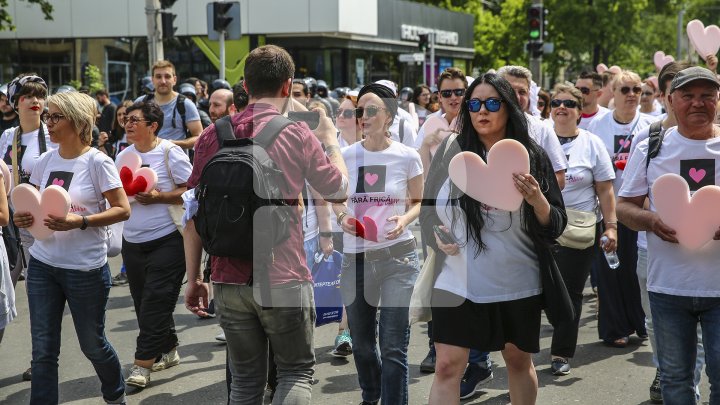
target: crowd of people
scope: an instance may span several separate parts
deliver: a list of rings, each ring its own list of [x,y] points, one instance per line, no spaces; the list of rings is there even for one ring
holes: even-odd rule
[[[25,72],[0,89],[1,160],[0,214],[4,243],[0,255],[0,335],[17,315],[14,294],[18,281],[25,280],[31,325],[32,361],[23,378],[31,381],[31,404],[57,403],[60,332],[65,304],[69,306],[80,347],[97,372],[106,404],[125,404],[125,386],[149,387],[154,373],[180,364],[182,349],[172,316],[186,276],[188,280],[183,299],[187,309],[201,318],[217,317],[224,332],[216,338],[227,343],[228,404],[261,404],[267,391],[276,404],[311,404],[315,355],[313,266],[337,251],[343,254],[339,279],[342,313],[332,355],[354,358],[362,404],[408,404],[409,368],[410,304],[420,272],[432,272],[428,352],[420,364],[421,371],[434,374],[429,404],[460,403],[493,378],[491,352],[500,351],[507,368],[510,399],[516,405],[536,403],[538,380],[532,355],[538,353],[543,310],[553,329],[549,363],[553,375],[568,376],[575,353],[587,279],[598,298],[598,339],[610,347],[625,348],[633,335],[651,342],[656,376],[649,386],[650,401],[690,405],[700,399],[699,380],[704,364],[710,383],[709,403],[720,404],[720,361],[714,346],[720,300],[720,274],[710,271],[719,258],[720,223],[712,241],[696,252],[679,246],[677,233],[657,214],[653,185],[662,174],[673,173],[686,179],[691,193],[720,181],[719,80],[714,70],[675,60],[645,80],[632,70],[581,73],[575,80],[541,90],[526,67],[506,66],[470,77],[457,67],[446,68],[431,86],[402,87],[387,79],[356,88],[330,88],[324,80],[296,78],[293,60],[284,49],[270,45],[252,50],[245,61],[244,79],[233,86],[220,79],[210,85],[194,77],[179,83],[171,61],[155,62],[143,96],[114,105],[104,89],[91,95],[66,87],[50,95],[44,79]],[[269,246],[254,245],[255,257],[221,252],[204,217],[203,200],[212,190],[206,175],[223,151],[251,144],[266,151],[259,160],[281,179],[272,203],[292,209],[272,211],[285,233]],[[495,144],[508,139],[516,141],[529,156],[529,171],[508,177],[523,201],[514,212],[496,208],[463,192],[450,173],[452,158],[469,152],[485,160]],[[105,333],[105,312],[111,285],[129,285],[138,326],[135,355],[127,374]],[[41,218],[9,202],[14,185],[29,184],[41,191],[54,184],[66,189],[72,202],[68,215]],[[155,187],[136,189],[132,171],[120,163],[135,156],[158,176]],[[109,271],[108,256],[117,247],[124,265],[113,278]],[[27,229],[40,220],[53,234],[37,241]],[[225,195],[228,206],[211,207],[231,221],[233,204],[244,204]],[[259,234],[256,223],[248,235],[231,235],[247,247]],[[419,222],[421,236],[417,241],[411,227]],[[122,222],[120,243],[111,235]],[[605,258],[616,252],[619,263]]]

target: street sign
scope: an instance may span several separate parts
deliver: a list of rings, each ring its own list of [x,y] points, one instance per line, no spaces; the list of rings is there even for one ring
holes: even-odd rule
[[[426,59],[424,53],[415,53],[411,54],[400,54],[397,59],[401,62],[409,63],[422,62]]]
[[[240,5],[239,1],[233,1],[231,2],[216,2],[219,3],[225,3],[222,5],[231,5],[223,14],[218,20],[222,20],[227,22],[225,39],[233,40],[233,39],[241,39]],[[214,29],[216,22],[215,2],[208,3],[206,8],[207,12],[207,27],[209,39],[215,41],[219,40],[219,32]]]

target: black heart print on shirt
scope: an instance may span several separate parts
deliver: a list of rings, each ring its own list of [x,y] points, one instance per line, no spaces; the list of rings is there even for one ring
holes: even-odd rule
[[[385,192],[386,173],[386,167],[383,165],[375,165],[371,166],[361,166],[358,170],[358,178],[357,182],[356,193],[360,193]]]
[[[51,185],[57,185],[64,188],[67,191],[69,191],[70,184],[74,173],[70,172],[60,171],[52,171],[45,186],[46,188]]]
[[[690,160],[681,160],[680,165],[680,174],[687,182],[691,191],[696,191],[705,186],[710,185],[715,185],[715,159],[692,159]]]

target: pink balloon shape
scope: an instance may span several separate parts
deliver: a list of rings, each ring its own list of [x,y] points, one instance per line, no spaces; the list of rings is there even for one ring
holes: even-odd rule
[[[28,212],[32,214],[33,218],[33,224],[27,228],[34,238],[40,240],[48,238],[55,232],[44,225],[44,220],[50,215],[61,217],[66,217],[69,211],[71,203],[69,193],[63,188],[56,185],[49,185],[41,194],[35,187],[28,184],[21,184],[13,188],[11,195],[11,200],[17,212]]]
[[[447,122],[445,118],[434,115],[426,119],[425,123],[423,125],[425,136],[427,136],[439,129],[441,132],[442,139],[448,136],[450,132],[450,126]],[[439,144],[431,147],[430,150],[433,155],[435,154],[439,145]]]
[[[529,156],[527,151],[523,145],[514,139],[504,139],[494,144],[488,152],[487,157],[487,165],[478,154],[470,152],[462,152],[453,157],[449,165],[449,177],[459,189],[472,198],[491,207],[508,211],[516,211],[522,205],[523,197],[516,188],[513,177],[513,173],[527,174],[530,170]]]
[[[12,177],[9,170],[8,166],[6,165],[4,161],[0,160],[0,172],[2,173],[5,190],[8,196],[10,194],[12,186]]]
[[[666,55],[663,51],[657,51],[654,55],[653,60],[656,67],[658,71],[660,70],[666,65],[674,61],[674,57],[670,55]]]
[[[601,74],[608,70],[608,67],[603,63],[601,63],[597,65],[596,69],[597,73]]]
[[[717,54],[717,53],[720,48],[720,28],[715,25],[711,25],[706,28],[701,21],[696,19],[689,22],[686,28],[689,40],[701,58],[705,60],[708,56]]]
[[[617,74],[618,74],[622,72],[622,68],[616,65],[614,65],[607,69],[612,73]]]
[[[696,191],[691,198],[689,187],[685,179],[677,174],[669,173],[661,176],[654,183],[652,189],[656,211],[664,223],[676,231],[676,236],[680,245],[691,250],[700,249],[713,239],[715,233],[720,226],[720,210],[716,209],[720,206],[720,186],[705,186]]]
[[[142,167],[142,159],[140,155],[130,150],[127,150],[118,156],[115,163],[119,172],[124,167],[128,167],[133,174],[133,178],[140,177],[144,177],[147,183],[147,186],[143,192],[148,192],[152,190],[157,186],[158,178],[157,173],[152,169],[148,167]],[[134,196],[128,196],[129,203],[135,202]]]

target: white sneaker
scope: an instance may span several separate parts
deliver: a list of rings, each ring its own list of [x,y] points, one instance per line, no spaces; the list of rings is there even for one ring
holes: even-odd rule
[[[180,364],[180,357],[178,353],[176,348],[170,352],[162,355],[161,359],[153,364],[152,369],[153,372],[161,371],[174,366]]]
[[[137,365],[133,365],[130,371],[129,375],[125,381],[127,385],[143,388],[147,386],[150,381],[150,376],[151,370],[146,368],[141,367]]]
[[[215,339],[221,342],[226,342],[226,339],[225,334],[226,333],[222,332],[216,336]]]

